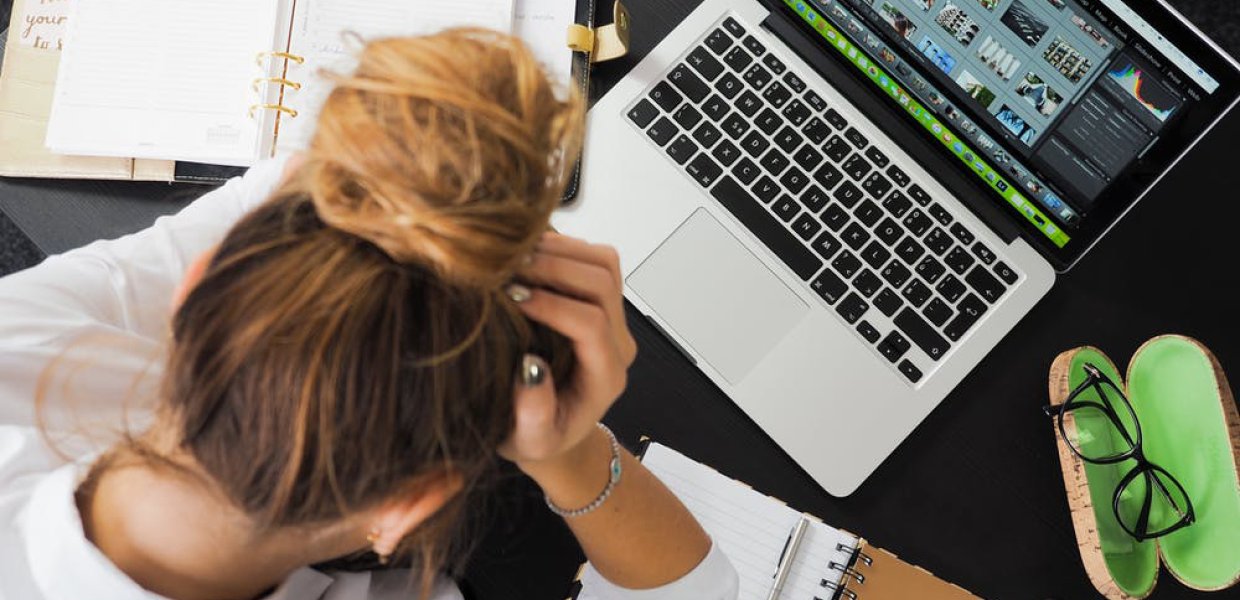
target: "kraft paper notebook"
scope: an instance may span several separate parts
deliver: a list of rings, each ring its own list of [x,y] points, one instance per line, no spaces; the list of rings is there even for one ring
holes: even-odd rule
[[[781,600],[831,600],[840,598],[850,600],[963,600],[976,598],[968,592],[900,559],[895,555],[871,545],[864,539],[826,524],[811,515],[801,513],[666,446],[646,440],[643,444],[641,460],[691,511],[738,571],[740,583],[740,600],[767,600],[783,555],[792,549],[788,574],[777,598]],[[790,534],[803,519],[807,524],[798,544],[788,544]],[[590,590],[582,588],[579,580],[571,597],[577,600],[591,600]]]

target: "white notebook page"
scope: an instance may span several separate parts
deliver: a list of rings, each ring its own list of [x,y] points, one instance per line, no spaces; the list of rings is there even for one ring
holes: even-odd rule
[[[660,444],[650,443],[642,461],[688,508],[738,571],[740,583],[740,600],[764,600],[768,597],[786,540],[802,515],[782,503]],[[837,584],[843,573],[829,567],[831,562],[846,564],[858,542],[856,537],[811,519],[779,598],[786,599],[828,598],[833,591],[821,585],[823,579]],[[581,600],[590,599],[589,590],[582,590]],[[837,550],[837,544],[843,544],[847,550]]]
[[[563,87],[565,92],[572,83],[572,73],[573,53],[567,47],[567,29],[576,22],[576,0],[516,0],[513,33],[523,40],[543,65],[551,77]]]
[[[262,118],[251,118],[248,109],[259,97],[251,87],[252,80],[266,74],[254,60],[258,52],[271,48],[276,16],[277,2],[246,0],[86,0],[78,2],[69,26],[68,41],[62,55],[46,144],[58,153],[186,160],[245,165],[257,158]]]

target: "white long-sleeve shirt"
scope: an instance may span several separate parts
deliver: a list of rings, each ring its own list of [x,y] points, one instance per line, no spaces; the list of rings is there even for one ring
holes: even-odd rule
[[[0,279],[0,600],[158,599],[119,570],[85,536],[73,495],[94,456],[111,442],[106,432],[139,427],[149,416],[169,336],[171,299],[190,261],[217,243],[240,217],[267,198],[282,177],[283,159],[255,165],[248,173],[207,194],[174,216],[164,217],[144,231],[115,240],[98,242],[47,260],[34,268]],[[651,590],[626,590],[608,582],[587,568],[583,597],[599,600],[734,600],[737,596],[737,575],[727,558],[715,547],[695,569],[676,582]],[[307,568],[295,572],[267,600],[353,600],[415,597],[404,585],[410,578],[403,570],[329,574]],[[51,436],[59,453],[46,443],[35,417],[35,397],[41,393],[48,403],[44,431]],[[431,600],[461,600],[461,594],[453,583],[443,580]],[[42,377],[52,363],[54,378]]]

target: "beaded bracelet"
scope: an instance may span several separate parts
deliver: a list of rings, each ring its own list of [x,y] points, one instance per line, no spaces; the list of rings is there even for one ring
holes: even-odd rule
[[[612,431],[601,423],[596,424],[608,437],[610,444],[612,457],[609,464],[609,480],[602,492],[592,501],[582,508],[570,510],[561,508],[555,505],[550,498],[544,494],[545,501],[549,509],[555,514],[564,518],[569,518],[582,516],[595,510],[607,500],[621,479],[622,469],[620,446],[616,437]]]

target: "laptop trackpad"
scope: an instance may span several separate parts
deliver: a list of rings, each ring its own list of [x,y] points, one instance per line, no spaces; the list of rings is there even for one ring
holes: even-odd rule
[[[808,312],[809,307],[756,257],[704,209],[697,209],[627,280],[628,285],[697,353],[734,385],[739,383],[750,371]]]

